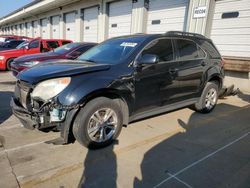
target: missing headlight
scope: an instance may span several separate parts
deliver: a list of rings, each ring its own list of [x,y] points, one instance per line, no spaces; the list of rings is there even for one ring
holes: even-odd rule
[[[61,109],[58,109],[54,108],[53,110],[49,112],[50,114],[50,122],[60,122],[64,120],[66,115],[66,111]]]

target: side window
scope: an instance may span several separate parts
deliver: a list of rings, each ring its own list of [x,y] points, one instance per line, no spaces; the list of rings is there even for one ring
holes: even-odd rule
[[[59,45],[57,41],[48,41],[46,42],[48,47],[53,49],[59,47]]]
[[[72,42],[68,41],[62,41],[62,45],[64,45]]]
[[[179,60],[190,60],[200,58],[197,44],[192,41],[181,39],[176,39],[177,49],[179,53]],[[202,51],[201,48],[200,50]]]
[[[206,57],[206,53],[197,45],[198,50],[198,54],[199,58],[205,58]]]
[[[142,55],[147,54],[153,54],[158,56],[159,57],[159,61],[172,61],[174,59],[174,55],[172,45],[171,39],[160,39],[150,44],[142,53]]]
[[[30,49],[37,48],[39,47],[39,42],[40,41],[36,40],[32,42],[31,42],[29,46]]]

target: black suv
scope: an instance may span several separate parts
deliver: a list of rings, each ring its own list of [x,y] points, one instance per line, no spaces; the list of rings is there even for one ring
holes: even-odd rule
[[[67,60],[44,63],[27,70],[19,74],[14,97],[11,102],[13,112],[20,120],[26,128],[43,130],[52,129],[59,129],[66,144],[75,140],[90,148],[102,147],[111,143],[120,133],[122,126],[126,126],[129,122],[187,106],[199,112],[206,113],[212,111],[217,102],[219,92],[223,83],[223,62],[221,56],[210,39],[198,34],[172,31],[165,34],[138,34],[110,39],[91,49],[73,61]]]

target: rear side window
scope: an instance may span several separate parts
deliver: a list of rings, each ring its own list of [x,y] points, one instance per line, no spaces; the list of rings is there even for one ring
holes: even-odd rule
[[[142,55],[146,54],[150,54],[157,55],[159,57],[159,61],[172,61],[174,58],[173,49],[172,47],[172,43],[171,39],[162,39],[155,41],[148,46],[142,53]]]
[[[72,42],[68,41],[62,41],[62,45],[64,45]]]
[[[176,39],[176,44],[177,50],[179,53],[179,59],[180,61],[196,59],[200,58],[204,58],[205,56],[205,54],[203,50],[194,42],[189,40],[181,39]]]
[[[50,48],[54,48],[52,49],[59,47],[59,45],[57,41],[48,41],[46,42],[48,47]]]

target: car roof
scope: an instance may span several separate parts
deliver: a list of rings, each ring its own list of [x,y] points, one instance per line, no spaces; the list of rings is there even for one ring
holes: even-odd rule
[[[61,39],[41,39],[40,37],[40,40],[45,41],[64,41],[73,42],[71,40]]]
[[[122,36],[112,38],[114,39],[125,38],[139,37],[146,38],[144,39],[149,38],[153,37],[151,38],[164,37],[172,37],[189,38],[196,39],[211,40],[209,39],[203,35],[196,33],[189,32],[177,31],[168,31],[168,32],[160,34],[153,34],[139,33],[135,33],[137,34]]]

